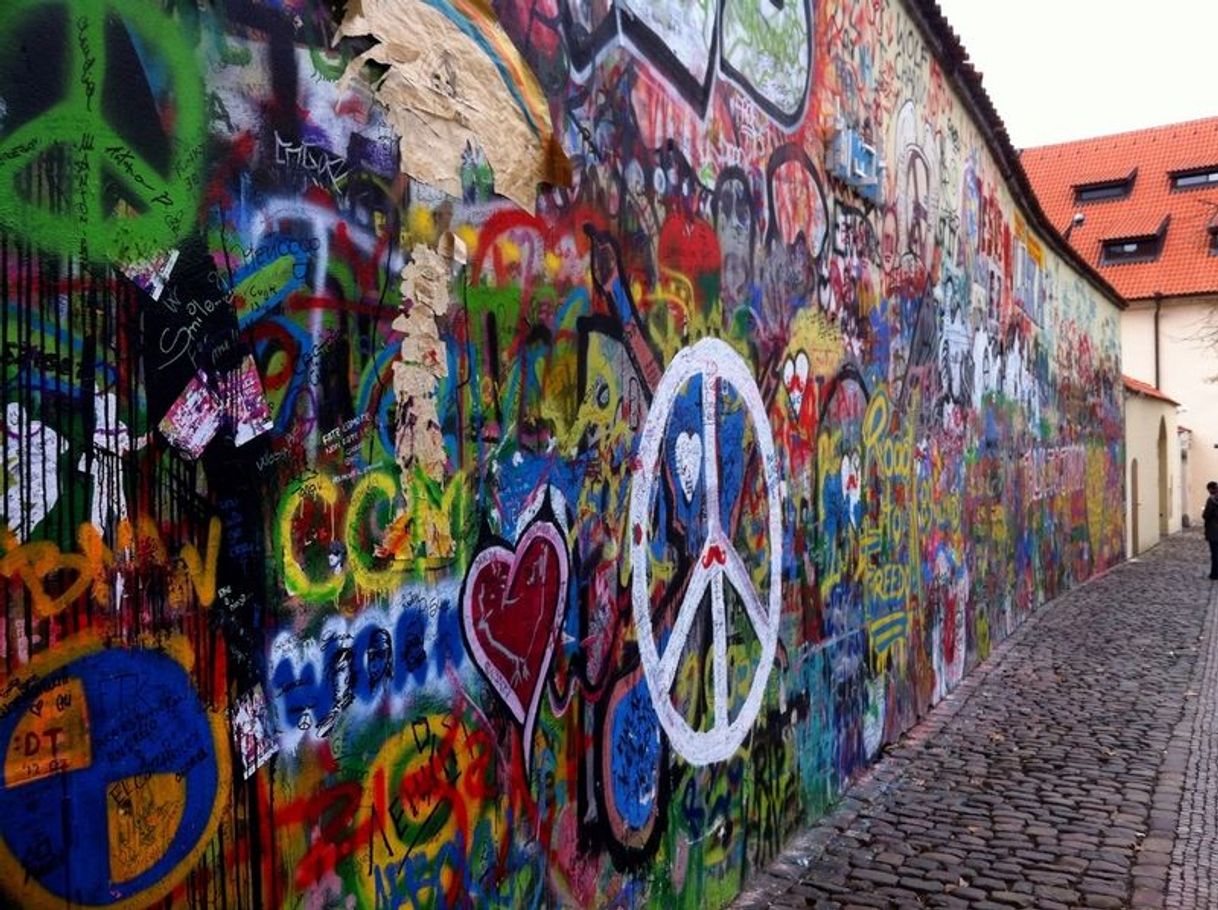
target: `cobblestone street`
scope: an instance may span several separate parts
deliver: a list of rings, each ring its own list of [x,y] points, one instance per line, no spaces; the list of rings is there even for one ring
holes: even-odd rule
[[[1218,810],[1218,636],[1213,635],[1217,587],[1205,578],[1208,554],[1202,537],[1194,531],[1177,537],[1041,609],[857,784],[836,811],[803,835],[767,870],[758,873],[735,907],[820,908],[933,907],[999,910],[1003,908],[1218,908],[1215,849]]]

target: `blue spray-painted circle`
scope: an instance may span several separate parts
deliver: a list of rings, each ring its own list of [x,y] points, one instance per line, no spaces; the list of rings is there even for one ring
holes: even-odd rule
[[[610,745],[612,756],[610,783],[613,790],[614,807],[624,823],[634,830],[643,830],[649,823],[656,809],[658,794],[661,757],[660,726],[641,674],[622,699],[611,708]]]
[[[106,650],[74,661],[41,678],[38,685],[11,704],[0,721],[0,744],[12,749],[14,729],[39,698],[69,680],[78,680],[86,701],[91,760],[87,767],[9,786],[7,775],[0,780],[0,837],[31,883],[35,882],[56,898],[79,905],[106,906],[124,901],[160,884],[195,848],[208,829],[220,786],[215,740],[209,718],[184,667],[166,654],[153,651]],[[162,848],[161,856],[147,870],[127,881],[111,882],[107,804],[113,784],[143,774],[176,774],[183,784],[185,802],[178,827]]]

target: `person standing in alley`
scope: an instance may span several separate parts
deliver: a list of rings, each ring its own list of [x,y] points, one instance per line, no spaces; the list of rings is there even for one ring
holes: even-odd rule
[[[1211,556],[1211,564],[1209,578],[1213,580],[1218,580],[1218,482],[1210,481],[1207,485],[1207,490],[1210,494],[1206,501],[1202,515],[1204,523],[1205,536],[1210,548]]]

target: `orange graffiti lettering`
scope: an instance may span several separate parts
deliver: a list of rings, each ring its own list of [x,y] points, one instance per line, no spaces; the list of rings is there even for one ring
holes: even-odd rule
[[[10,530],[0,536],[0,577],[19,579],[29,592],[32,608],[40,619],[57,615],[82,596],[89,595],[102,606],[110,605],[111,574],[129,563],[170,567],[169,553],[163,538],[152,518],[144,515],[133,524],[126,518],[118,524],[116,546],[121,559],[105,543],[96,527],[87,522],[79,526],[77,534],[77,552],[64,552],[53,541],[35,541],[21,544]],[[202,555],[192,543],[181,546],[177,571],[186,574],[201,607],[207,608],[215,601],[217,568],[222,524],[214,516],[209,523],[207,548]],[[57,593],[48,592],[48,580],[59,573],[66,573],[71,580]]]

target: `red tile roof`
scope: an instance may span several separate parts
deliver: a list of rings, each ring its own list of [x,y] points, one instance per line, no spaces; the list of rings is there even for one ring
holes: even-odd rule
[[[1179,402],[1171,398],[1154,386],[1131,377],[1127,375],[1122,375],[1125,389],[1130,392],[1152,398],[1158,399],[1173,405],[1178,406]]]
[[[1020,160],[1050,221],[1065,233],[1076,213],[1084,214],[1084,222],[1070,230],[1069,243],[1127,299],[1194,295],[1218,292],[1218,256],[1209,255],[1210,228],[1218,214],[1218,184],[1185,190],[1172,190],[1171,173],[1218,164],[1218,117],[1024,150]],[[1154,234],[1168,214],[1171,218],[1160,257],[1152,262],[1100,263],[1103,241]],[[1078,203],[1075,199],[1074,186],[1119,179],[1137,169],[1131,193],[1127,198]]]

